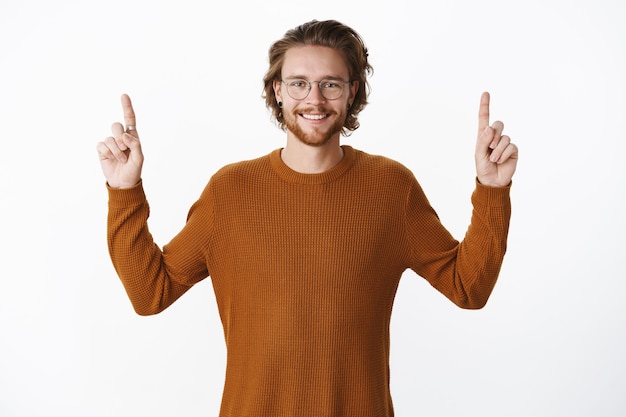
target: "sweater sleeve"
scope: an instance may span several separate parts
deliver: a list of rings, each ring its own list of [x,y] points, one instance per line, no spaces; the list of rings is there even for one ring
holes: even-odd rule
[[[194,233],[190,233],[188,226],[194,209],[191,210],[185,228],[169,243],[177,242],[175,252],[167,251],[167,246],[162,251],[154,241],[148,227],[149,207],[141,182],[136,186],[129,189],[113,189],[108,187],[109,199],[109,209],[107,227],[107,236],[109,252],[115,269],[123,284],[135,311],[141,315],[157,314],[169,306],[188,290],[192,285],[208,275],[205,262],[198,245],[201,243],[194,239]],[[191,230],[197,234],[198,230]]]
[[[416,184],[410,192],[407,205],[407,218],[411,249],[411,268],[444,295],[460,307],[470,309],[478,309],[484,307],[496,283],[506,250],[509,224],[511,212],[510,195],[510,186],[499,188],[485,186],[476,181],[476,186],[471,199],[473,207],[471,222],[462,241],[455,240],[441,223],[435,212],[429,204],[420,187]]]

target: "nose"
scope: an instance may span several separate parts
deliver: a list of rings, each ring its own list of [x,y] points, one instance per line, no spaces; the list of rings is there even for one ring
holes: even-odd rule
[[[310,90],[308,95],[306,99],[307,99],[308,102],[317,103],[326,101],[326,100],[322,94],[322,92],[319,81],[314,81],[316,82],[311,82],[310,86]]]

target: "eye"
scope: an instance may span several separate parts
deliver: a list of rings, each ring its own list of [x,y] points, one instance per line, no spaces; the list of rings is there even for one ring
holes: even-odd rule
[[[290,87],[301,88],[306,88],[308,84],[306,81],[302,80],[294,80],[288,83]]]
[[[340,84],[334,81],[327,80],[329,81],[324,81],[320,84],[322,84],[322,88],[329,89],[335,89],[340,88]]]

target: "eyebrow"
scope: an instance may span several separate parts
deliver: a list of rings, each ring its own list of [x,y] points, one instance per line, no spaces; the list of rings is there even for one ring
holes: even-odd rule
[[[326,80],[341,81],[345,82],[345,81],[342,77],[330,75],[326,75],[326,76],[320,78],[320,80]],[[291,76],[283,77],[283,79],[301,79],[309,81],[307,77],[303,75],[289,75]]]

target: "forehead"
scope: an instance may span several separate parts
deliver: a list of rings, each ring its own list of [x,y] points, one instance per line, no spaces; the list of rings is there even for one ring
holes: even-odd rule
[[[317,80],[326,77],[338,77],[346,79],[349,77],[349,70],[343,53],[339,50],[322,46],[305,45],[290,48],[286,51],[282,68],[282,78],[297,77],[304,77]]]

